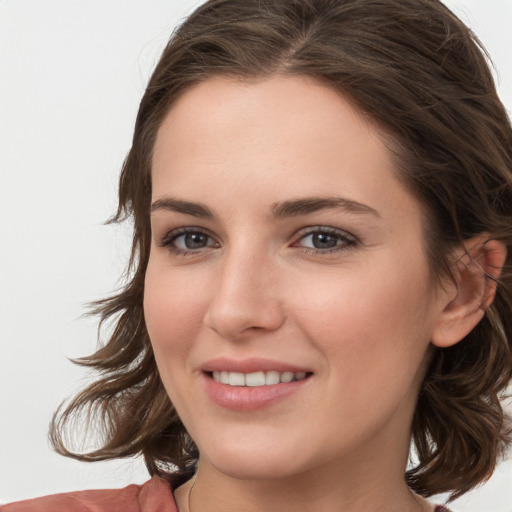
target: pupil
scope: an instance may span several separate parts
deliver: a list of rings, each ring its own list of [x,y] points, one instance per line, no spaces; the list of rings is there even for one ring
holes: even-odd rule
[[[190,233],[185,236],[185,244],[187,248],[191,249],[195,249],[205,247],[207,240],[206,235],[199,233]]]
[[[322,233],[317,233],[313,235],[313,244],[315,248],[323,249],[327,248],[331,248],[337,245],[337,239],[333,236],[328,234]]]

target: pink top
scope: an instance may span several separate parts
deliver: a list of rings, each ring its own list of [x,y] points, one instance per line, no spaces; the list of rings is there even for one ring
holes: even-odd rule
[[[0,512],[178,512],[169,483],[155,475],[152,479],[142,485],[130,485],[122,489],[91,490],[52,495],[18,502],[6,505],[0,507]],[[434,512],[450,512],[445,507],[437,506]]]

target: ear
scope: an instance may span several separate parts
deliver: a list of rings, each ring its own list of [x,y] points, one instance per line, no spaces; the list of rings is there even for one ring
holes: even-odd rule
[[[442,294],[441,309],[435,324],[431,339],[433,345],[440,347],[449,347],[459,342],[478,324],[483,317],[487,308],[492,304],[496,293],[498,278],[505,262],[507,251],[505,245],[495,239],[488,239],[484,234],[465,241],[464,247],[456,250],[454,254],[456,267],[454,271],[455,282],[448,282],[447,287]]]

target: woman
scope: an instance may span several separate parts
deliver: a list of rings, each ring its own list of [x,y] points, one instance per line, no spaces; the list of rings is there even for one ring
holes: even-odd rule
[[[153,477],[144,487],[63,495],[7,506],[1,510],[68,510],[78,502],[83,510],[144,510],[215,511],[220,510],[433,511],[425,498],[443,491],[458,497],[490,476],[511,435],[499,401],[512,373],[511,337],[512,131],[483,56],[467,28],[440,3],[432,0],[280,1],[215,0],[200,7],[173,36],[156,69],[140,105],[132,147],[121,174],[118,220],[133,215],[132,279],[121,294],[97,305],[104,319],[117,318],[116,328],[106,346],[82,362],[100,371],[99,381],[79,395],[53,423],[52,439],[59,452],[87,461],[142,454]],[[64,425],[85,408],[105,431],[103,447],[80,456],[63,446]],[[417,452],[417,462],[405,474],[411,436]]]

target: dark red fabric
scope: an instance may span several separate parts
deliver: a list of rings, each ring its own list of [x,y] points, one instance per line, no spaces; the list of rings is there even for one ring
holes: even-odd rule
[[[165,480],[154,477],[143,485],[130,485],[122,489],[88,490],[54,495],[16,502],[0,507],[0,512],[178,512],[170,486]]]

